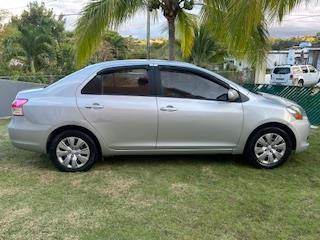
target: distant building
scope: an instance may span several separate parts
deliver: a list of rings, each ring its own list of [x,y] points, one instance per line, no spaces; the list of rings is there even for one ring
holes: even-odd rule
[[[259,68],[261,69],[256,69],[256,73],[255,82],[258,83],[265,83],[265,73],[268,72],[276,66],[281,65],[292,65],[296,64],[301,65],[308,64],[313,66],[320,71],[320,48],[311,47],[310,44],[303,43],[298,46],[295,46],[287,50],[275,50],[269,51],[266,62]],[[238,71],[243,71],[250,68],[250,65],[245,61],[240,61],[233,58],[226,58],[225,61],[225,68],[229,64],[233,65]]]
[[[308,61],[307,63],[313,66],[319,70],[320,70],[320,48],[309,48]]]
[[[293,49],[276,51],[271,51],[268,53],[267,62],[267,69],[271,69],[278,65],[284,65],[291,64],[289,65],[298,64],[309,64],[309,53],[312,48],[307,48],[299,49],[291,48]]]
[[[268,55],[267,62],[267,69],[272,69],[274,66],[279,65],[292,64],[308,64],[313,66],[319,70],[320,70],[320,48],[316,48],[308,47],[309,48],[298,49],[294,49],[278,51],[270,51]],[[294,51],[294,62],[290,61],[290,52]]]

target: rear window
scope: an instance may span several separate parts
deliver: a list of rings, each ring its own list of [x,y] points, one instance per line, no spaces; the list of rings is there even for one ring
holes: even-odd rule
[[[290,74],[290,68],[286,67],[282,67],[280,68],[275,68],[273,72],[275,74]]]

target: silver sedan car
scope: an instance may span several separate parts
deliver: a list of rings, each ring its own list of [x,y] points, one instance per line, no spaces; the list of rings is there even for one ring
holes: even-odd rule
[[[111,61],[88,66],[45,88],[19,92],[12,106],[13,116],[8,128],[11,141],[16,147],[49,154],[55,166],[61,171],[86,171],[99,159],[103,156],[143,154],[242,154],[255,166],[265,168],[274,168],[284,163],[292,151],[299,152],[307,149],[310,125],[304,110],[295,103],[276,96],[251,92],[236,84],[208,70],[186,63],[156,60],[132,60],[128,61]]]

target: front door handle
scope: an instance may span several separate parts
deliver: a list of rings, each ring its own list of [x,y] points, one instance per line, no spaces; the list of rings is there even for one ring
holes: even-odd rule
[[[100,103],[92,103],[94,104],[85,107],[85,108],[90,109],[95,109],[96,110],[105,108],[103,107],[105,106],[98,104]]]
[[[175,112],[178,110],[176,108],[170,105],[168,105],[168,106],[160,108],[161,111],[171,112]]]

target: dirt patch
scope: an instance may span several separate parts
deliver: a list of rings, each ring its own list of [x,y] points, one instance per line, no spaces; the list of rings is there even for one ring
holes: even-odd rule
[[[22,208],[20,209],[9,209],[5,210],[3,214],[0,218],[0,227],[1,225],[0,231],[6,229],[14,224],[14,222],[20,219],[25,217],[27,215],[31,214],[32,210],[31,208]]]
[[[0,187],[0,197],[11,196],[16,195],[16,194],[21,192],[21,189],[16,187],[12,187],[8,188]]]
[[[127,178],[129,179],[123,178],[118,177],[113,179],[112,179],[109,184],[105,186],[101,186],[97,187],[96,191],[104,195],[108,195],[108,196],[117,198],[129,192],[130,188],[138,182],[134,179]]]
[[[173,183],[170,188],[171,191],[176,195],[186,195],[193,194],[197,189],[195,187],[185,183]]]
[[[54,182],[55,178],[56,179],[53,173],[50,173],[48,172],[39,176],[39,180],[42,185],[49,185]]]

